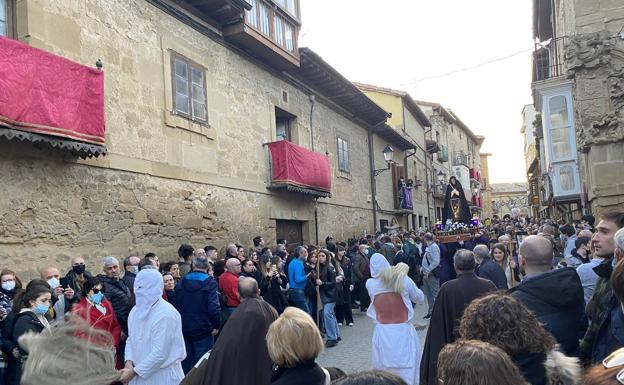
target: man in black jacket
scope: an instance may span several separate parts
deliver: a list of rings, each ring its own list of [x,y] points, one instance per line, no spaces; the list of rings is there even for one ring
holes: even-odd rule
[[[555,338],[560,345],[563,352],[569,356],[578,356],[579,340],[585,332],[587,325],[587,320],[584,313],[584,294],[580,280],[574,268],[567,268],[551,270],[552,261],[554,256],[551,242],[546,238],[539,236],[529,236],[523,242],[519,250],[519,266],[525,273],[525,277],[521,284],[510,290],[511,295],[525,304],[528,308],[536,313],[538,319]]]
[[[102,261],[104,274],[96,276],[102,284],[105,297],[110,301],[118,321],[122,329],[123,333],[127,334],[127,323],[129,313],[133,305],[133,301],[131,292],[125,283],[120,278],[120,270],[118,260],[112,256],[106,256]]]
[[[495,262],[491,259],[488,247],[484,245],[478,245],[474,247],[473,252],[475,256],[475,259],[478,265],[476,271],[477,276],[489,280],[494,283],[499,290],[507,290],[508,288],[507,280],[503,269]]]

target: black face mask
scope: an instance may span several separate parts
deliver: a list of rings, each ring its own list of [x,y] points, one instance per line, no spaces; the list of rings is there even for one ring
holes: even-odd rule
[[[72,267],[73,272],[76,274],[80,275],[84,274],[85,270],[85,265],[76,265]]]

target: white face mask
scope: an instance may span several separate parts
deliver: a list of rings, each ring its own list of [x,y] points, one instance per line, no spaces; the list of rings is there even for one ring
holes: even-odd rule
[[[17,283],[13,280],[10,280],[3,282],[2,285],[1,285],[4,290],[9,291],[13,290],[15,288],[16,284]]]
[[[58,278],[54,277],[49,279],[48,278],[47,282],[50,286],[52,290],[53,290],[60,286],[60,281]]]

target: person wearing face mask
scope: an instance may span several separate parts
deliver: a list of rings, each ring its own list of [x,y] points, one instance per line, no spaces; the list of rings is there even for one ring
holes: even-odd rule
[[[22,288],[22,283],[18,276],[12,271],[8,269],[3,269],[0,273],[0,281],[1,285],[0,289],[0,293],[8,297],[12,302],[18,290]]]
[[[90,272],[86,271],[86,267],[84,258],[77,256],[72,258],[71,263],[72,268],[65,276],[63,281],[67,282],[66,286],[74,290],[75,294],[78,298],[78,299],[82,296],[83,286],[86,281],[93,276]]]
[[[48,314],[51,319],[63,322],[65,314],[70,311],[72,304],[72,299],[74,298],[75,294],[73,289],[69,287],[65,288],[61,286],[60,279],[60,271],[54,267],[46,267],[41,272],[41,279],[49,285],[53,293],[52,298],[53,304]]]
[[[132,255],[127,257],[123,260],[124,274],[122,279],[131,292],[133,292],[134,281],[137,273],[139,272],[139,266],[141,259],[136,256]]]
[[[29,284],[26,289],[18,292],[13,301],[13,312],[15,316],[12,321],[12,329],[10,335],[10,340],[14,347],[9,355],[6,380],[8,385],[18,385],[20,381],[22,369],[22,365],[27,357],[27,352],[20,348],[18,341],[21,336],[29,332],[39,333],[50,329],[50,325],[45,315],[49,310],[52,303],[52,294],[48,286],[45,282],[38,280],[33,280]]]
[[[116,318],[111,302],[104,297],[102,285],[98,278],[91,277],[85,282],[81,296],[80,302],[73,307],[72,314],[81,318],[87,322],[91,327],[106,331],[112,336],[112,343],[116,350],[119,345],[121,334],[121,327]],[[117,369],[121,369],[123,366],[117,355]]]

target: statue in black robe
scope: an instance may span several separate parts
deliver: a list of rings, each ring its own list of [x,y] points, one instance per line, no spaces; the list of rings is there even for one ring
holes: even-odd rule
[[[446,225],[448,220],[452,222],[461,222],[469,225],[471,218],[471,213],[462,186],[455,176],[451,176],[446,189],[444,210],[443,211],[443,225]]]

